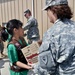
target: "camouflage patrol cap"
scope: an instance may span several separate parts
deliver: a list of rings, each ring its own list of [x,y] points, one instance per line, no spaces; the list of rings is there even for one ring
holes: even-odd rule
[[[64,4],[68,4],[68,1],[66,0],[46,0],[46,6],[42,9],[45,10],[50,6],[60,5]]]
[[[26,13],[30,13],[32,12],[28,9],[27,8],[24,12],[24,15],[28,14]]]

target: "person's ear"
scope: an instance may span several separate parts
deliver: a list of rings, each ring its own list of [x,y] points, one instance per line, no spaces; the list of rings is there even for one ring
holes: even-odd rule
[[[14,28],[14,32],[18,31],[16,30],[18,29]]]

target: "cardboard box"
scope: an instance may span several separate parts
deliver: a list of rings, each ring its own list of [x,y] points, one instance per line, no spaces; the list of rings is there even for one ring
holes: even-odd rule
[[[25,57],[29,63],[37,63],[38,61],[38,52],[39,46],[37,42],[33,43],[30,45],[22,49],[22,51]]]

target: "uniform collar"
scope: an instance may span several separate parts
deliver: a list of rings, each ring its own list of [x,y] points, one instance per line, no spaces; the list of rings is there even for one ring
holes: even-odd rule
[[[28,20],[32,19],[32,16],[30,16]]]
[[[59,19],[58,19],[53,23],[55,24],[59,21],[61,20]]]

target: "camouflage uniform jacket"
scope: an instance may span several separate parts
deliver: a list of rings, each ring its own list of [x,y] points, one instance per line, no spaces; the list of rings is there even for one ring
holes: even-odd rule
[[[39,33],[37,20],[31,16],[28,20],[26,26],[25,24],[24,30],[28,30],[27,33],[27,38],[30,39],[37,37],[39,37]]]
[[[43,39],[42,45],[40,46],[39,51],[39,63],[41,67],[47,70],[50,74],[51,75],[75,75],[75,22],[72,21],[68,19],[64,19],[62,22],[60,19],[56,22],[55,22],[53,26],[51,27],[53,28],[48,29],[48,31],[44,34]]]

